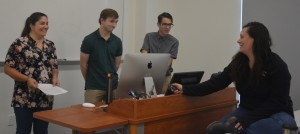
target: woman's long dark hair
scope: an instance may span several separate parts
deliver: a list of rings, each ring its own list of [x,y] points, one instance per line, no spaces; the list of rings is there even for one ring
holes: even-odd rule
[[[40,18],[44,16],[47,17],[47,15],[43,13],[39,12],[36,12],[32,14],[26,19],[25,25],[21,34],[21,37],[23,37],[29,34],[31,30],[30,25],[30,24],[35,25],[36,22],[39,21]]]
[[[271,48],[270,48],[272,44],[271,38],[268,30],[262,23],[256,22],[251,22],[243,26],[243,28],[247,28],[247,32],[251,38],[253,38],[254,42],[253,43],[253,52],[255,60],[252,70],[250,70],[248,57],[244,54],[240,52],[239,52],[235,55],[234,56],[232,61],[229,66],[231,71],[231,75],[232,79],[236,82],[245,82],[246,80],[250,80],[250,82],[256,85],[260,83],[262,81],[262,77],[264,69],[265,66],[271,53]]]

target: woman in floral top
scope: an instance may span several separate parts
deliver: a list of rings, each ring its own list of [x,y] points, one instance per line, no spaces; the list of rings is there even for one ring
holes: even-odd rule
[[[38,89],[38,83],[50,83],[57,86],[60,84],[58,78],[58,69],[57,60],[56,49],[53,42],[49,40],[45,39],[46,34],[49,27],[48,24],[48,16],[40,12],[36,12],[27,18],[21,37],[15,40],[10,47],[7,53],[4,68],[4,72],[8,75],[15,80],[14,90],[12,100],[12,107],[14,107],[14,111],[16,116],[17,127],[16,134],[31,134],[32,123],[33,125],[33,130],[35,134],[47,134],[48,128],[48,122],[46,122],[33,118],[33,114],[34,112],[52,109],[53,103],[53,96],[48,96]]]

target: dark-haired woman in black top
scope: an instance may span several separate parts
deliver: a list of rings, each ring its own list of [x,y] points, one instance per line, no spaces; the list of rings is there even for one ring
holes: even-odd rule
[[[230,64],[224,68],[223,72],[217,76],[197,85],[187,85],[173,84],[178,90],[174,93],[180,93],[191,96],[201,96],[209,94],[225,88],[231,83],[234,82],[238,93],[240,94],[240,104],[238,109],[221,119],[221,122],[217,122],[207,127],[210,129],[217,125],[224,127],[224,130],[210,132],[217,134],[218,132],[225,133],[229,131],[234,133],[257,134],[283,134],[283,125],[291,127],[297,127],[294,118],[292,105],[292,101],[289,95],[290,91],[290,85],[291,77],[286,63],[276,54],[271,51],[272,42],[267,28],[262,24],[258,22],[251,22],[243,26],[238,43],[240,46],[240,50],[233,58]]]

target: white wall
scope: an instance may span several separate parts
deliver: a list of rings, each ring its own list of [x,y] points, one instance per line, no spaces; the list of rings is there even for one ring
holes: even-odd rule
[[[208,79],[212,73],[220,71],[228,64],[232,56],[238,49],[236,41],[239,35],[240,17],[240,0],[228,0],[224,1],[216,0],[146,0],[124,0],[124,23],[119,25],[123,25],[123,44],[127,46],[124,48],[127,53],[137,53],[142,45],[144,35],[148,32],[157,31],[157,16],[164,11],[170,12],[173,16],[175,25],[171,32],[180,42],[178,58],[174,63],[175,72],[200,70],[204,70],[205,72],[204,80]],[[70,65],[68,66],[60,66],[60,72],[59,77],[61,81],[61,86],[69,91],[67,94],[61,95],[55,97],[54,108],[66,107],[83,102],[83,94],[84,82],[80,73],[79,65]],[[15,133],[15,126],[7,127],[8,119],[8,114],[13,112],[10,106],[11,96],[13,88],[13,80],[11,79],[2,72],[3,68],[0,68],[0,83],[1,87],[0,94],[1,98],[0,105],[0,127],[1,133],[12,134],[10,133]],[[71,133],[72,130],[51,124],[49,128],[49,134],[66,134]]]
[[[11,97],[12,99],[13,85],[13,81],[3,73],[3,67],[0,67],[0,83],[1,87],[0,92],[0,100],[1,98],[0,105],[0,125],[1,134],[2,132],[5,133],[10,134],[15,132],[15,126],[12,126],[8,127],[8,115],[13,113],[13,109],[10,107]]]
[[[123,0],[89,0],[88,2],[81,0],[50,0],[52,1],[44,0],[29,0],[23,1],[1,0],[0,3],[0,38],[1,36],[0,45],[0,61],[4,61],[5,56],[9,46],[20,34],[24,25],[25,21],[28,16],[34,12],[42,12],[48,15],[49,25],[49,29],[47,33],[47,39],[49,39],[55,43],[58,53],[59,53],[58,58],[61,59],[75,60],[79,60],[80,46],[83,38],[88,34],[96,30],[99,26],[98,20],[100,15],[101,10],[105,8],[112,8],[116,10],[119,14],[119,21],[120,25],[114,30],[114,34],[118,35],[122,40],[123,28]]]

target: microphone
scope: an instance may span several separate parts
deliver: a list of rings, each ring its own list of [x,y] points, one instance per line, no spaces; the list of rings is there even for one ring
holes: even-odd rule
[[[111,75],[109,72],[107,76],[108,78],[108,89],[106,93],[106,99],[105,100],[106,104],[110,104],[112,102],[113,98],[112,83]]]

